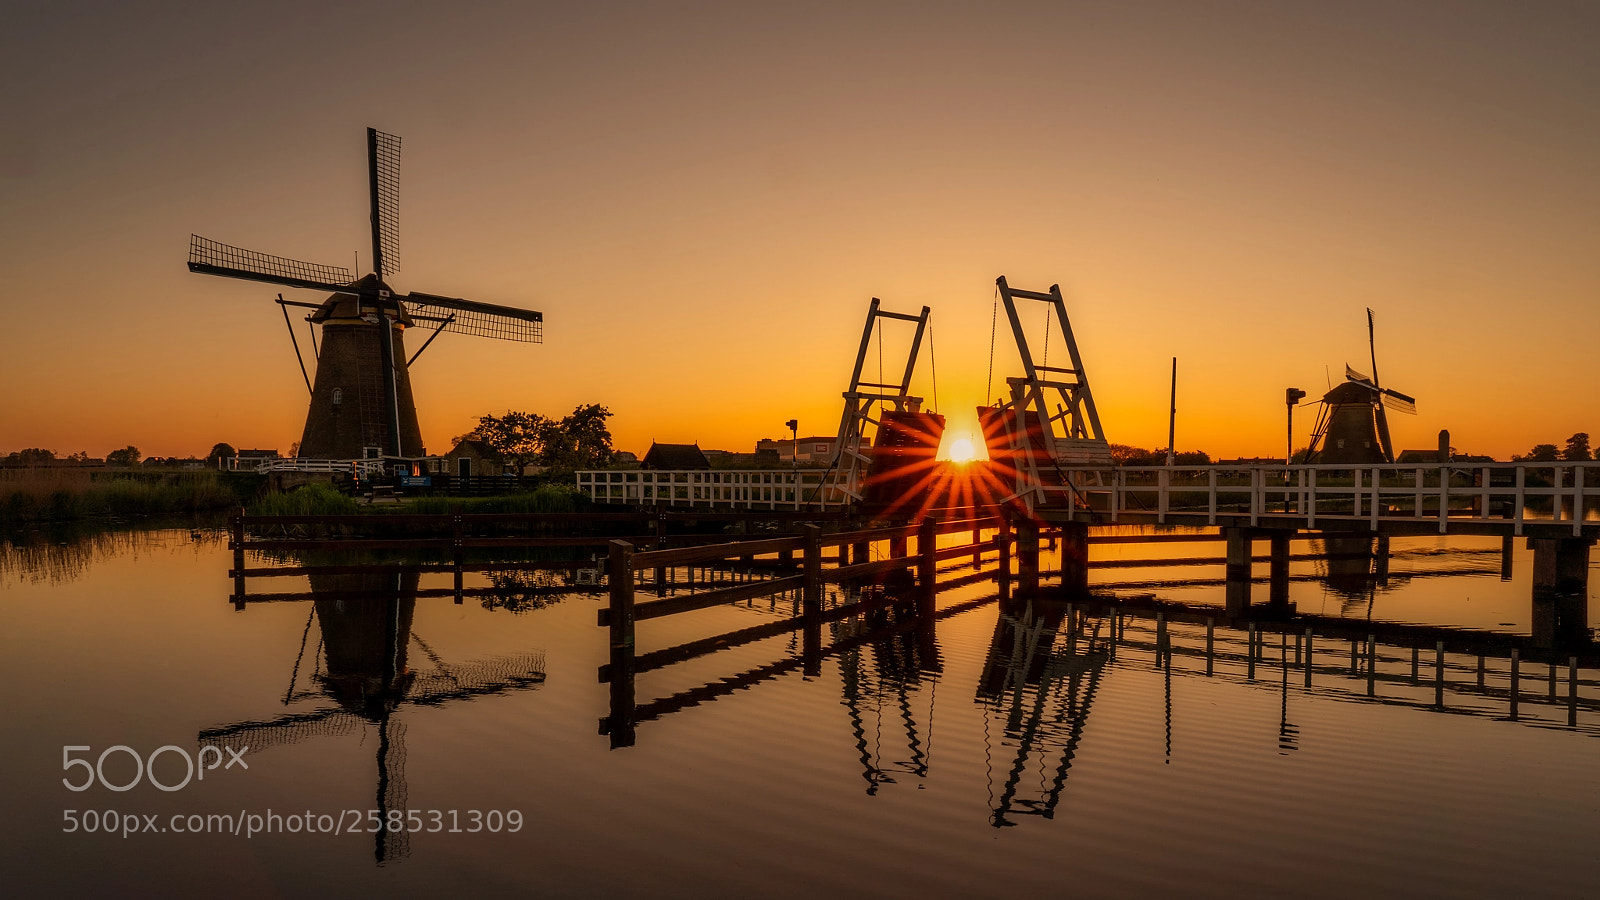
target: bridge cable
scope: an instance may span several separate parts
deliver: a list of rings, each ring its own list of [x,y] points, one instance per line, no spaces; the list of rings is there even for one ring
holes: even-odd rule
[[[1047,312],[1045,326],[1042,366],[1048,367],[1048,350],[1050,333],[1051,313],[1051,309],[1048,305],[1046,309]]]
[[[992,309],[991,328],[991,343],[989,355],[988,374],[986,380],[986,387],[984,400],[987,404],[992,391],[992,376],[997,325],[997,314],[999,294],[998,284],[995,289],[995,297]]]

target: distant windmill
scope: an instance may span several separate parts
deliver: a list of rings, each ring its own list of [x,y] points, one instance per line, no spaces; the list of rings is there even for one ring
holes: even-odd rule
[[[366,457],[414,458],[423,455],[422,442],[409,377],[409,361],[404,352],[403,329],[426,323],[434,330],[417,355],[442,331],[524,342],[542,342],[542,313],[418,292],[398,296],[384,280],[398,271],[398,183],[400,138],[367,128],[374,272],[357,280],[343,267],[310,263],[244,250],[192,234],[188,266],[191,271],[332,293],[322,304],[277,300],[282,305],[315,309],[307,319],[323,329],[316,376],[299,452],[300,457],[327,460],[348,460]]]
[[[1369,377],[1346,364],[1347,381],[1331,389],[1323,398],[1323,408],[1306,458],[1306,462],[1370,464],[1395,462],[1395,454],[1386,416],[1386,407],[1411,415],[1416,414],[1415,398],[1380,386],[1376,362],[1373,313],[1369,307],[1367,314],[1373,376]]]

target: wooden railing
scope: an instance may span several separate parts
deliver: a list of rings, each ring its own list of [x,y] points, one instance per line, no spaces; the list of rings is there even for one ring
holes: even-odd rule
[[[1319,520],[1365,521],[1375,528],[1384,522],[1436,523],[1441,534],[1453,523],[1510,523],[1518,536],[1527,522],[1570,526],[1573,536],[1583,535],[1583,528],[1600,526],[1600,462],[1542,463],[1521,462],[1439,466],[1391,465],[1295,465],[1062,468],[1062,483],[1025,487],[1019,494],[1031,502],[1064,505],[1072,516],[1077,509],[1107,515],[1111,522],[1205,516],[1206,525],[1215,525],[1219,516],[1247,516],[1252,527],[1262,520],[1303,520],[1306,528],[1315,528]]]
[[[997,518],[939,521],[930,518],[914,525],[824,534],[817,525],[805,525],[801,535],[702,546],[636,552],[631,542],[611,541],[607,564],[609,605],[597,610],[597,624],[609,630],[609,662],[600,668],[599,681],[610,684],[610,715],[601,722],[601,732],[611,734],[613,747],[631,745],[635,709],[635,675],[726,647],[801,628],[808,659],[817,660],[821,625],[826,619],[840,618],[890,600],[889,594],[880,596],[877,602],[860,601],[823,610],[823,585],[869,578],[915,568],[918,615],[932,614],[938,561],[942,558],[969,556],[986,549],[980,531],[1002,524]],[[637,622],[799,590],[802,610],[801,616],[638,655],[635,651]],[[670,568],[751,560],[759,556],[790,555],[801,553],[799,574],[783,575],[747,583],[642,601],[636,597],[636,573],[653,569],[656,587],[664,587],[664,572]],[[888,558],[844,563],[844,547],[859,547],[889,541]],[[975,534],[971,545],[937,549],[938,534],[970,530]],[[832,567],[826,566],[825,548],[838,548]],[[915,555],[909,552],[909,538],[916,538]]]

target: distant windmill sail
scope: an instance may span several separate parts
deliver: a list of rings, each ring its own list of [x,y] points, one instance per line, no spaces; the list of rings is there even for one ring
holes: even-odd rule
[[[1346,366],[1346,375],[1348,380],[1363,383],[1370,385],[1373,383],[1372,378],[1361,372],[1356,370],[1347,363]]]
[[[1417,411],[1414,398],[1389,389],[1381,390],[1383,405],[1402,413],[1415,415]]]

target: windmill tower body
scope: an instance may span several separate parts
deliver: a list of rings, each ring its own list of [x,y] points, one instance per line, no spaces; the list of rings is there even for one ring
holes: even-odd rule
[[[1380,405],[1376,394],[1362,384],[1347,381],[1326,393],[1322,401],[1328,406],[1326,432],[1316,462],[1330,464],[1374,465],[1389,462],[1382,442],[1379,438],[1378,419]]]
[[[339,294],[330,296],[309,319],[321,327],[322,339],[312,396],[300,445],[300,455],[304,458],[338,460],[390,456],[392,446],[391,415],[399,421],[399,456],[415,458],[424,453],[406,359],[403,331],[412,321],[403,308],[388,305],[383,316],[361,303],[357,295]],[[382,341],[387,330],[391,342],[390,365],[394,367],[393,398],[389,396]],[[377,280],[370,276],[361,283]]]

